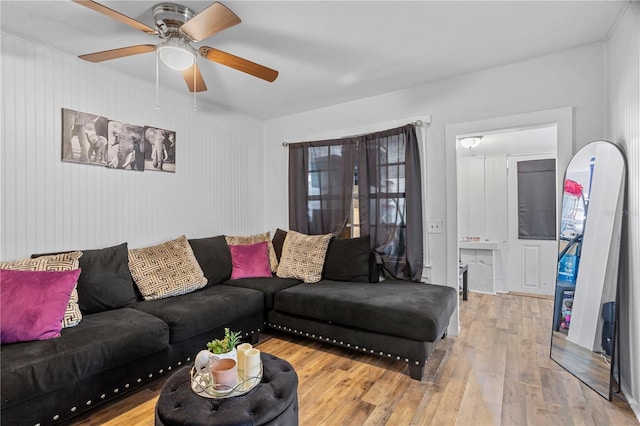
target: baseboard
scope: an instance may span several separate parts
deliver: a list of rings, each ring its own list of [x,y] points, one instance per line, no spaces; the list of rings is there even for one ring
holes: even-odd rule
[[[622,392],[624,395],[628,403],[635,415],[638,421],[640,422],[640,405],[637,400],[631,397],[632,393],[624,384],[621,387]]]
[[[475,293],[482,294],[491,295],[495,296],[496,294],[495,292],[491,292],[479,290],[473,290],[469,289],[469,293]]]
[[[533,293],[513,292],[509,292],[509,294],[511,294],[521,296],[537,298],[544,299],[552,300],[554,299],[554,295],[535,294]]]

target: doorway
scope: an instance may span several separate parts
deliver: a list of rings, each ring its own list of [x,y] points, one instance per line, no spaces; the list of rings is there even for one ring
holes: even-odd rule
[[[457,151],[458,240],[460,259],[468,268],[468,283],[470,291],[490,293],[515,291],[521,293],[552,294],[555,281],[553,272],[557,250],[555,236],[555,181],[556,125],[545,125],[528,128],[505,129],[472,134],[480,140],[470,148],[465,142],[466,135],[458,135],[460,142]],[[539,198],[551,201],[543,203],[545,208],[551,208],[550,217],[553,223],[546,223],[553,233],[552,241],[538,239],[534,235],[519,235],[519,222],[537,224],[536,216],[540,206],[534,205],[520,211],[533,212],[533,221],[527,222],[524,217],[519,217],[518,192],[518,165],[542,158],[552,158],[550,188],[540,188],[533,184],[526,193],[539,193]],[[527,172],[520,180],[533,175]],[[520,201],[526,201],[522,195]]]
[[[458,288],[459,253],[458,220],[457,150],[458,142],[458,136],[463,135],[498,133],[503,130],[542,127],[556,125],[556,170],[560,171],[565,169],[571,157],[573,146],[573,107],[560,108],[466,122],[445,125],[446,183],[446,257],[447,261],[446,272],[446,278],[447,286]],[[458,335],[460,330],[459,311],[456,309],[450,321],[448,332],[454,336]],[[560,197],[562,193],[562,185],[563,177],[556,175],[556,190]],[[557,199],[557,205],[561,206],[561,199]]]

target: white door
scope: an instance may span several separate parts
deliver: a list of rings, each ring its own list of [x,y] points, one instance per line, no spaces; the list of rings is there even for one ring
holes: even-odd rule
[[[508,240],[507,283],[508,291],[513,292],[547,295],[553,295],[555,287],[557,258],[557,240],[547,240],[519,239],[518,232],[519,227],[518,208],[518,162],[545,159],[553,159],[553,155],[530,155],[528,156],[513,156],[508,158]],[[555,190],[553,196],[557,199]]]

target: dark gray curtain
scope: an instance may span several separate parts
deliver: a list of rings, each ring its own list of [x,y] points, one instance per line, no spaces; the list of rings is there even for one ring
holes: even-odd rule
[[[371,246],[380,259],[385,273],[394,278],[420,282],[423,265],[422,210],[420,161],[416,134],[414,124],[402,127],[365,135],[359,148],[358,159],[358,175],[360,227],[362,235],[370,235]]]
[[[302,233],[314,235],[331,233],[336,236],[343,230],[348,222],[351,206],[355,164],[358,138],[345,138],[344,139],[298,143],[289,145],[289,228]]]
[[[517,163],[518,183],[518,239],[556,240],[556,183],[555,162],[554,158],[541,160],[521,161]]]

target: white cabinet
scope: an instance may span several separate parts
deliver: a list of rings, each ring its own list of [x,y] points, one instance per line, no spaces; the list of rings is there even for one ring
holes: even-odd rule
[[[459,241],[460,257],[460,262],[468,264],[468,287],[470,291],[493,294],[496,292],[496,280],[501,278],[504,274],[500,271],[503,267],[500,252],[501,243],[493,241],[483,241],[473,242]]]

